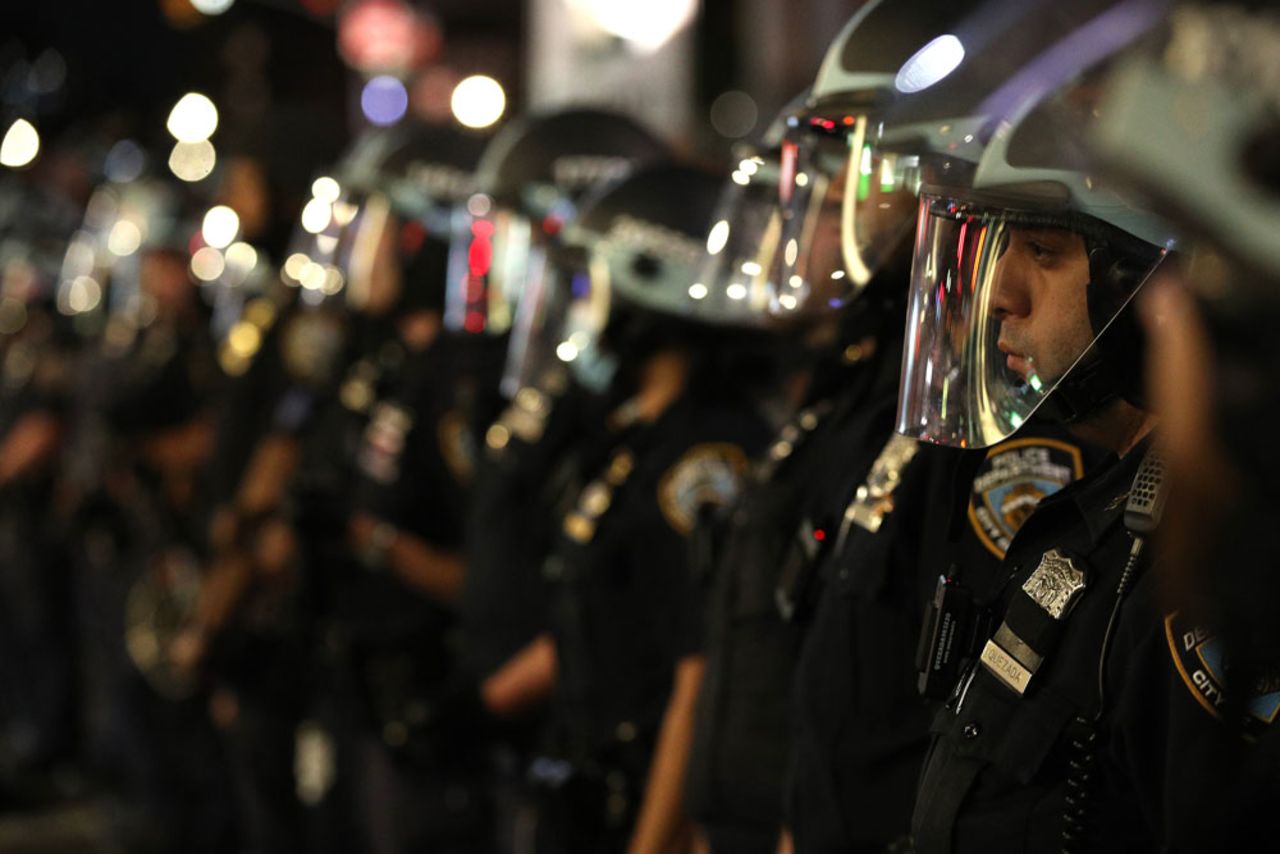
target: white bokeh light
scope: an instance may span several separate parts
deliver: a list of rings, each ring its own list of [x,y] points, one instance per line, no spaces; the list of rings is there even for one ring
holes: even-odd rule
[[[506,105],[506,94],[500,83],[491,77],[483,75],[472,75],[460,81],[453,91],[451,98],[451,109],[456,119],[465,126],[478,129],[490,126],[499,120],[505,111]]]
[[[20,168],[29,164],[36,158],[40,147],[40,139],[36,128],[26,119],[17,119],[8,129],[0,145],[0,164],[12,168]]]
[[[216,130],[218,123],[218,112],[212,101],[202,93],[192,92],[181,97],[169,114],[166,126],[170,133],[180,142],[196,143],[208,139]]]
[[[204,216],[201,233],[205,243],[216,249],[225,249],[234,241],[239,231],[240,225],[239,218],[235,211],[224,205],[217,205],[210,209]]]
[[[171,171],[178,178],[186,182],[196,182],[202,180],[211,174],[216,164],[216,152],[212,144],[207,139],[192,143],[184,142],[177,142],[171,152],[168,164]]]
[[[331,219],[331,205],[323,199],[317,197],[312,199],[305,205],[301,214],[301,223],[304,230],[312,234],[318,234],[323,231],[329,226]]]
[[[223,14],[234,4],[235,0],[190,0],[192,6],[199,12],[208,16],[214,16]]]
[[[327,176],[322,176],[315,179],[312,185],[311,191],[314,198],[330,204],[336,202],[340,196],[341,192],[341,188],[338,182],[334,178]]]

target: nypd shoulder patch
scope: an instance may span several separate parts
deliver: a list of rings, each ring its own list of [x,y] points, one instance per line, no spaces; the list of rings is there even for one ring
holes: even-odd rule
[[[996,557],[1003,558],[1011,540],[1042,499],[1057,492],[1083,475],[1083,459],[1080,449],[1066,442],[1047,438],[1025,438],[1005,442],[992,448],[974,478],[968,516],[978,538]]]
[[[693,530],[700,509],[708,505],[722,507],[733,503],[739,495],[748,464],[746,455],[742,448],[733,443],[707,443],[694,446],[687,451],[663,475],[658,484],[658,503],[664,517],[675,530],[686,535]]]
[[[1175,612],[1165,618],[1166,637],[1174,665],[1183,683],[1203,709],[1215,717],[1221,718],[1225,701],[1224,686],[1228,665],[1222,642],[1210,631]],[[1280,672],[1256,677],[1243,706],[1243,732],[1246,737],[1256,737],[1280,717]]]

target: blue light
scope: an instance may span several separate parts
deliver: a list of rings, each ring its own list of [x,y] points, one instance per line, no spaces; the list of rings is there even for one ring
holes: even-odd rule
[[[388,75],[380,75],[370,79],[364,87],[361,96],[361,106],[363,114],[372,123],[379,126],[388,126],[394,124],[404,117],[408,106],[408,93],[403,83],[396,78]]]

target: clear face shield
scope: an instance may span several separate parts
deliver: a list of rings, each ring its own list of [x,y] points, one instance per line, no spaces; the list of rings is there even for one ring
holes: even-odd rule
[[[990,446],[1012,435],[1047,399],[1070,372],[1088,370],[1096,342],[1168,253],[1092,216],[1064,210],[1041,211],[1004,205],[961,192],[950,195],[926,189],[920,200],[898,412],[897,431],[912,437],[940,444],[971,448]]]
[[[898,246],[914,222],[915,198],[921,179],[919,158],[886,149],[877,142],[878,131],[866,116],[844,116],[837,118],[814,117],[797,121],[784,137],[778,191],[781,220],[774,276],[770,277],[773,310],[779,314],[819,314],[844,308],[860,293]]]
[[[694,282],[690,283],[689,296],[693,300],[740,301],[767,307],[773,295],[772,281],[781,244],[782,218],[777,202],[777,189],[781,165],[776,157],[765,154],[742,158],[720,198],[706,241],[706,253]]]
[[[514,308],[519,302],[528,282],[536,281],[544,275],[547,262],[542,224],[536,224],[522,214],[498,204],[488,195],[477,193],[452,211],[450,247],[446,290],[445,321],[446,328],[475,334],[484,333],[499,335],[511,330]]]
[[[601,350],[600,343],[609,315],[609,290],[599,276],[592,276],[586,251],[576,247],[560,247],[551,252],[539,275],[528,278],[512,327],[507,363],[501,387],[504,395],[511,397],[522,387],[539,385],[546,373],[565,364],[580,382],[590,388],[599,390],[606,386],[613,369],[612,358]]]
[[[300,288],[300,300],[305,306],[318,307],[342,295],[346,305],[362,313],[381,314],[396,303],[403,285],[396,251],[401,223],[386,195],[375,192],[367,193],[346,190],[333,199],[313,198],[303,209],[302,220],[282,269],[282,277],[286,284]]]

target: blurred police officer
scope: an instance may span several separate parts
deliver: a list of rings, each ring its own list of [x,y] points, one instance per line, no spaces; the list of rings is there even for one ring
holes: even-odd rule
[[[695,278],[719,185],[714,176],[686,167],[664,166],[641,170],[592,198],[573,223],[571,240],[589,247],[591,277],[583,282],[595,295],[556,350],[586,377],[616,364],[608,389],[612,409],[607,428],[583,453],[581,482],[570,491],[544,571],[554,587],[548,637],[537,639],[507,666],[536,678],[542,694],[554,687],[549,755],[532,768],[546,790],[539,819],[539,845],[549,851],[623,850],[640,816],[633,846],[663,851],[680,833],[679,795],[688,738],[686,727],[663,728],[673,708],[691,706],[698,688],[701,605],[688,540],[700,516],[733,500],[748,457],[767,436],[753,397],[769,384],[749,353],[760,342],[747,331],[761,323],[762,290],[712,291]],[[678,750],[657,751],[666,759],[649,767],[661,742],[682,744]],[[521,659],[543,649],[538,669]]]
[[[483,713],[504,724],[493,730],[499,827],[505,849],[530,844],[514,837],[518,828],[528,828],[530,806],[524,772],[539,729],[519,669],[507,669],[501,678],[489,678],[546,625],[546,587],[540,563],[555,535],[556,503],[572,476],[577,444],[603,430],[602,395],[598,377],[580,376],[555,351],[601,308],[593,297],[583,251],[562,241],[582,199],[597,187],[664,156],[665,146],[631,119],[599,110],[573,109],[523,117],[506,126],[488,145],[477,172],[477,192],[456,215],[454,243],[465,250],[476,242],[476,223],[494,251],[485,278],[495,287],[518,288],[522,297],[514,317],[502,387],[510,403],[486,432],[466,527],[466,571],[459,625],[461,661]],[[502,237],[485,232],[486,222],[504,229]]]
[[[1277,369],[1271,341],[1280,273],[1275,238],[1280,222],[1277,146],[1280,129],[1280,82],[1274,61],[1280,46],[1280,20],[1272,13],[1185,3],[1174,11],[1167,34],[1133,52],[1108,81],[1107,110],[1094,135],[1095,150],[1114,176],[1184,224],[1198,240],[1185,268],[1158,281],[1143,308],[1150,343],[1151,395],[1162,418],[1160,445],[1169,469],[1168,521],[1158,542],[1169,662],[1163,689],[1173,692],[1165,718],[1151,717],[1150,726],[1167,731],[1165,837],[1171,850],[1263,849],[1271,837],[1271,814],[1279,796],[1274,712],[1280,651],[1275,637],[1276,580],[1273,541],[1266,522],[1273,512],[1269,425],[1274,422],[1271,388]]]

